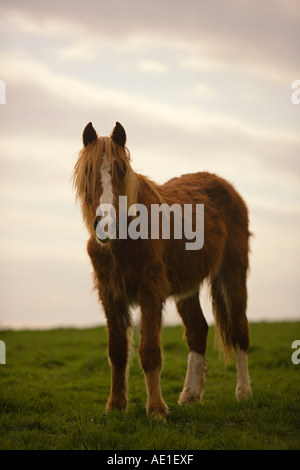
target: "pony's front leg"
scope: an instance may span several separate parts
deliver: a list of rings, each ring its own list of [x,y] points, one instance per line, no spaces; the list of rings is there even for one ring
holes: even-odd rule
[[[168,413],[168,408],[161,395],[160,382],[160,375],[162,364],[162,358],[160,340],[162,305],[163,304],[155,305],[155,301],[146,301],[141,304],[141,341],[139,349],[140,360],[145,374],[146,380],[148,397],[147,406],[147,413],[151,416],[157,418],[165,419]]]
[[[130,321],[128,311],[125,305],[115,304],[110,306],[109,310],[105,309],[107,320],[108,342],[108,352],[111,369],[111,386],[110,395],[106,406],[106,410],[110,410],[114,409],[125,410],[127,406],[127,368],[129,348],[128,334],[128,330],[130,326]]]

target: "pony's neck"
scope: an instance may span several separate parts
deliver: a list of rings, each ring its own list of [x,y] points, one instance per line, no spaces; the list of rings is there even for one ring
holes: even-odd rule
[[[161,193],[160,188],[160,186],[145,176],[140,174],[136,174],[138,179],[139,186],[138,199],[139,202],[145,202],[144,200],[145,196],[147,200],[151,203],[157,203],[161,204],[165,203],[165,200]],[[147,193],[147,196],[146,194],[142,193]]]
[[[127,197],[127,204],[128,208],[132,205],[136,204],[139,200],[140,184],[139,175],[133,171],[133,170],[129,164],[126,171],[125,180],[125,193]]]

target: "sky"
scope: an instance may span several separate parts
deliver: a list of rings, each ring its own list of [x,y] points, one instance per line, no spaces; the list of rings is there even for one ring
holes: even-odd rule
[[[88,235],[75,199],[70,178],[82,141],[82,130],[91,120],[99,135],[109,135],[117,120],[124,126],[134,169],[159,183],[181,174],[206,170],[218,174],[233,183],[248,204],[252,231],[250,267],[248,282],[248,317],[250,321],[300,320],[300,236],[300,105],[292,102],[292,83],[300,78],[300,4],[298,0],[218,0],[159,0],[42,1],[0,0],[0,78],[6,85],[5,104],[0,104],[0,328],[20,328],[83,327],[105,324],[105,318],[92,287],[91,265],[86,250]],[[168,300],[164,313],[165,324],[180,323],[173,300]],[[207,287],[203,286],[201,301],[207,322],[213,322]],[[136,309],[134,319],[138,321],[139,313]]]

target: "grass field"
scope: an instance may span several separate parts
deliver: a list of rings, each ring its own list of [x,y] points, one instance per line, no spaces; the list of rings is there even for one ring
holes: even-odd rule
[[[291,360],[293,340],[300,339],[300,322],[286,323],[259,323],[250,325],[251,347],[249,354],[249,365],[254,399],[237,404],[234,395],[236,375],[234,362],[226,367],[214,347],[214,327],[209,330],[207,357],[209,367],[203,404],[178,406],[177,401],[184,382],[188,352],[181,327],[168,327],[163,330],[164,364],[161,380],[162,392],[171,412],[165,424],[147,417],[145,413],[146,392],[144,380],[137,353],[138,335],[134,334],[134,344],[129,379],[129,407],[126,413],[112,412],[105,415],[105,407],[110,385],[110,370],[107,358],[106,328],[81,330],[73,329],[61,329],[49,331],[0,331],[0,339],[6,343],[6,365],[0,365],[0,449],[103,449],[118,450],[149,449],[153,450],[242,449],[300,449],[300,365],[294,365]]]

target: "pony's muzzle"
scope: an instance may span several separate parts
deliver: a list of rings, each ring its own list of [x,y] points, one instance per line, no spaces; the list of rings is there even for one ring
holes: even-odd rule
[[[99,229],[100,225],[100,223],[103,218],[102,216],[97,216],[94,221],[93,227],[96,235],[96,239],[102,244],[106,244],[109,240],[109,237],[103,232],[104,231]]]
[[[99,224],[102,218],[101,216],[97,216],[94,221],[94,223],[93,227],[95,232],[96,232],[98,224],[98,222]]]

